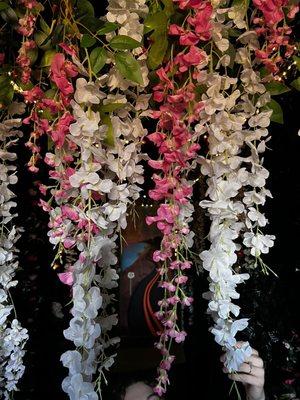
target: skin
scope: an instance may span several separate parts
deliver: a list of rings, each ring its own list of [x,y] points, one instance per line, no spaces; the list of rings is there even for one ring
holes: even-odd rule
[[[252,355],[241,366],[238,373],[234,374],[228,374],[229,379],[243,383],[246,393],[247,400],[265,400],[264,385],[264,369],[263,360],[259,356],[258,352],[253,349]],[[143,382],[137,382],[127,388],[124,400],[159,400],[159,397],[154,394],[152,388]],[[220,359],[223,363],[225,358],[223,354]],[[227,368],[223,368],[224,373],[228,373]]]
[[[240,366],[238,373],[234,374],[228,374],[229,379],[234,381],[243,383],[246,392],[247,400],[265,400],[264,385],[264,376],[265,374],[263,361],[260,357],[258,351],[253,349],[252,355]],[[220,359],[223,363],[225,358],[223,354]],[[228,373],[227,369],[223,367],[223,372]]]

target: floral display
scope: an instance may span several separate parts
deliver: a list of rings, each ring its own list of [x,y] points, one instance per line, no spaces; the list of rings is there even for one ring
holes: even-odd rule
[[[21,114],[23,110],[22,104],[17,102],[11,104],[10,112],[6,118],[1,120],[0,127],[0,222],[1,229],[0,246],[0,359],[1,372],[0,389],[0,394],[2,399],[9,399],[13,391],[17,390],[17,385],[25,370],[23,359],[25,353],[24,347],[28,338],[27,330],[21,326],[17,316],[11,296],[10,290],[18,284],[15,275],[18,268],[18,251],[16,245],[22,231],[20,228],[15,225],[15,219],[17,215],[15,209],[17,205],[14,199],[15,196],[12,190],[12,185],[16,184],[17,180],[16,167],[14,163],[17,157],[16,153],[11,149],[17,144],[19,137],[23,135],[20,130],[21,118],[12,118],[12,114]]]
[[[248,342],[238,346],[238,335],[248,327],[248,318],[236,302],[240,296],[237,285],[246,283],[255,269],[268,275],[272,270],[262,258],[274,246],[275,236],[266,231],[268,221],[263,208],[271,194],[267,182],[270,173],[264,164],[264,154],[270,139],[269,127],[271,122],[284,123],[281,106],[273,97],[300,87],[298,45],[292,28],[300,6],[295,2],[286,0],[108,0],[104,16],[99,16],[96,2],[85,0],[54,0],[43,4],[35,0],[19,0],[13,5],[7,0],[0,2],[0,15],[4,23],[0,32],[0,159],[0,227],[0,394],[9,399],[24,371],[23,358],[28,334],[18,321],[10,291],[17,283],[15,276],[18,264],[16,243],[22,231],[15,223],[17,204],[10,186],[17,183],[17,154],[11,151],[21,137],[30,153],[26,164],[40,190],[39,206],[49,215],[48,236],[54,252],[51,266],[57,273],[58,280],[69,289],[68,307],[70,318],[69,324],[62,334],[73,346],[61,355],[61,362],[68,372],[62,383],[62,390],[72,399],[99,400],[108,373],[115,361],[120,340],[116,331],[118,324],[117,310],[119,257],[122,251],[127,220],[135,215],[135,204],[144,192],[157,207],[156,213],[146,218],[147,225],[155,224],[161,235],[161,243],[153,255],[160,278],[161,297],[156,315],[163,329],[158,332],[155,346],[161,353],[155,392],[159,396],[165,394],[170,383],[168,375],[175,358],[172,345],[184,342],[187,332],[180,316],[194,301],[188,288],[196,257],[208,274],[209,290],[202,295],[208,302],[208,312],[214,321],[210,329],[216,342],[226,351],[225,366],[233,374],[253,352]],[[206,198],[199,203],[210,224],[205,250],[197,248],[193,230],[195,198],[192,188],[200,182],[206,182]],[[147,161],[151,171],[151,188],[146,187],[144,166]],[[12,47],[7,46],[8,39],[15,41]]]

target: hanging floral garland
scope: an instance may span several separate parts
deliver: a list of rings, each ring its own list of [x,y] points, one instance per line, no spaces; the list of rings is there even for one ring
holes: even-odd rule
[[[237,254],[244,245],[255,259],[255,267],[259,264],[264,272],[269,272],[260,255],[267,253],[274,243],[274,236],[263,234],[262,229],[268,222],[260,208],[271,195],[264,185],[269,174],[262,164],[262,155],[265,150],[272,111],[265,108],[270,101],[270,95],[263,84],[258,72],[253,69],[254,52],[259,46],[256,34],[248,30],[246,19],[247,7],[239,5],[228,9],[215,8],[214,12],[213,31],[218,33],[217,39],[223,43],[223,49],[216,42],[212,44],[212,51],[219,50],[218,63],[214,71],[207,75],[202,82],[208,88],[202,98],[204,107],[200,112],[201,122],[194,128],[208,135],[209,150],[207,158],[202,159],[202,173],[207,176],[208,189],[207,193],[209,200],[201,201],[201,206],[208,210],[211,221],[209,237],[211,244],[210,249],[200,253],[204,269],[209,271],[210,291],[204,295],[209,301],[208,312],[212,315],[215,325],[211,330],[216,340],[226,351],[225,367],[233,374],[251,353],[251,348],[247,342],[241,346],[237,346],[236,334],[247,327],[248,319],[237,319],[241,309],[231,301],[240,297],[235,287],[249,278],[248,274],[239,272],[238,259]],[[230,46],[228,29],[247,30],[238,36],[236,54],[231,58],[226,52]],[[241,66],[233,78],[226,74],[227,68],[235,68],[234,62]],[[222,69],[223,73],[219,74],[217,69]],[[228,12],[228,20],[224,17]]]
[[[260,47],[257,36],[247,24],[248,2],[237,1],[228,9],[229,2],[173,0],[178,8],[173,12],[178,23],[169,25],[169,34],[178,40],[159,50],[168,57],[165,66],[156,72],[160,82],[153,87],[153,99],[162,105],[152,115],[158,119],[157,131],[147,136],[158,148],[160,160],[150,160],[149,165],[162,173],[152,175],[156,187],[148,193],[153,200],[166,201],[159,207],[157,216],[146,218],[149,224],[155,222],[163,234],[161,250],[154,253],[154,260],[160,264],[159,270],[162,276],[161,286],[165,289],[165,299],[160,302],[158,317],[165,326],[157,346],[162,352],[163,360],[159,368],[159,376],[156,391],[159,395],[165,393],[168,381],[167,372],[175,358],[170,354],[172,338],[179,342],[184,340],[185,334],[178,326],[178,305],[183,306],[192,302],[187,298],[183,289],[187,279],[181,270],[191,266],[188,255],[192,240],[186,240],[186,234],[191,235],[188,227],[193,209],[189,199],[192,193],[192,182],[186,179],[196,163],[199,137],[208,137],[208,157],[200,157],[203,175],[208,176],[208,200],[201,202],[201,206],[208,210],[211,220],[210,249],[201,254],[204,268],[209,271],[210,291],[204,295],[209,301],[209,311],[216,325],[211,329],[217,342],[227,350],[226,367],[231,371],[237,371],[240,364],[252,353],[249,344],[245,343],[242,348],[237,346],[236,333],[247,327],[247,319],[237,319],[241,309],[231,301],[239,297],[235,287],[249,278],[249,273],[237,273],[237,256],[242,246],[246,247],[244,254],[255,257],[254,266],[260,265],[265,273],[269,269],[260,258],[261,254],[267,253],[274,242],[274,236],[263,234],[261,230],[268,222],[259,209],[271,195],[265,187],[268,172],[262,165],[262,156],[266,145],[271,115],[274,121],[278,121],[278,103],[271,99],[269,91],[276,94],[287,89],[272,83],[265,85],[272,77],[261,79],[258,63],[253,71],[253,66],[260,53]],[[149,54],[158,41],[162,41],[164,29],[159,24],[168,25],[169,2],[159,8],[156,4],[152,10],[152,14],[145,24],[151,34],[152,45]],[[285,36],[283,43],[291,53],[291,46]],[[297,12],[298,7],[291,7],[290,18]],[[276,31],[287,34],[291,31],[288,27]],[[235,46],[230,42],[233,38],[238,40]]]
[[[22,123],[20,118],[10,119],[11,114],[21,114],[24,110],[21,103],[12,103],[10,106],[10,114],[0,122],[0,223],[1,230],[0,243],[0,356],[0,392],[1,398],[6,399],[11,398],[11,393],[17,389],[17,385],[25,370],[23,359],[25,352],[24,348],[28,338],[27,330],[23,328],[18,320],[11,295],[10,290],[18,284],[15,275],[18,268],[18,263],[16,243],[20,236],[21,228],[16,227],[14,221],[17,215],[13,210],[17,205],[14,199],[15,195],[12,191],[12,185],[17,183],[16,167],[13,162],[17,159],[16,153],[12,151],[12,147],[16,145],[23,133],[18,129]]]
[[[212,10],[209,3],[204,3],[203,8],[203,17],[206,21],[198,32],[187,32],[184,27],[176,24],[170,24],[168,34],[176,39],[170,50],[170,60],[156,72],[160,82],[153,87],[153,98],[158,104],[158,110],[152,112],[152,117],[158,120],[156,132],[149,134],[148,138],[158,148],[159,160],[150,160],[149,165],[157,171],[152,177],[156,187],[148,192],[151,199],[161,202],[155,217],[147,217],[147,224],[156,223],[158,228],[162,233],[161,249],[154,252],[153,259],[159,266],[158,270],[161,276],[160,286],[164,289],[164,299],[159,302],[160,310],[157,315],[163,326],[163,331],[159,333],[159,340],[156,346],[161,352],[163,358],[158,369],[159,374],[155,391],[159,395],[165,393],[169,382],[168,377],[168,372],[175,357],[171,353],[172,341],[179,343],[185,341],[186,333],[179,324],[178,315],[179,308],[190,306],[193,300],[185,291],[185,285],[189,278],[185,273],[191,266],[191,250],[194,235],[190,228],[194,208],[191,199],[194,181],[188,178],[190,173],[196,166],[197,153],[200,148],[198,141],[200,136],[193,128],[199,117],[199,112],[203,106],[197,99],[197,77],[202,75],[208,61],[208,57],[205,51],[196,46],[200,42],[207,42],[211,37],[211,26],[209,22]],[[154,8],[152,17],[145,24],[151,29],[160,29],[156,24],[162,14],[168,27],[168,19],[174,11],[173,6],[168,9],[166,6],[158,10]],[[179,9],[186,9],[182,4]]]
[[[24,123],[34,123],[34,134],[38,136],[47,134],[53,142],[53,152],[46,153],[45,162],[51,167],[50,176],[56,183],[50,187],[41,184],[40,191],[46,195],[49,188],[52,196],[49,202],[41,200],[41,206],[50,214],[49,231],[50,242],[58,249],[53,265],[64,267],[66,271],[59,274],[61,281],[72,286],[72,317],[69,328],[64,331],[65,337],[73,342],[77,349],[63,354],[61,360],[69,370],[69,375],[63,382],[63,389],[70,397],[87,395],[91,398],[98,398],[97,391],[101,395],[101,383],[115,356],[108,348],[118,342],[118,338],[109,338],[109,332],[118,320],[113,306],[114,294],[110,291],[117,286],[118,276],[113,266],[117,263],[116,242],[119,232],[126,227],[126,217],[129,205],[139,197],[139,185],[143,183],[143,169],[139,163],[143,157],[140,150],[145,133],[138,115],[147,109],[149,96],[140,94],[147,83],[147,69],[142,47],[143,27],[140,21],[147,11],[147,7],[140,8],[131,1],[130,6],[122,3],[116,10],[109,3],[107,19],[98,26],[96,34],[89,33],[79,34],[80,44],[83,51],[78,52],[72,42],[59,44],[63,51],[51,53],[50,78],[56,89],[45,92],[38,86],[23,93],[27,101],[33,104],[31,115]],[[95,42],[103,44],[105,39],[108,45],[95,47]],[[104,67],[107,72],[97,79],[99,73]],[[73,88],[73,79],[79,74],[81,75]],[[69,16],[70,30],[76,31]],[[98,378],[93,382],[93,375],[97,372]]]
[[[23,123],[33,128],[26,144],[33,153],[28,165],[31,172],[38,172],[38,159],[45,159],[52,185],[40,184],[40,191],[45,198],[39,203],[49,215],[49,239],[57,251],[52,267],[59,270],[59,279],[71,287],[72,304],[70,325],[63,333],[75,346],[60,357],[69,373],[63,382],[63,390],[72,398],[86,397],[96,400],[101,392],[101,384],[115,357],[114,345],[120,341],[110,333],[118,321],[114,305],[118,276],[116,270],[118,241],[132,206],[139,196],[143,182],[142,160],[148,158],[140,150],[147,132],[142,125],[142,118],[150,115],[157,123],[155,132],[146,136],[157,148],[159,158],[148,162],[156,172],[153,176],[154,187],[149,193],[150,198],[160,203],[156,216],[147,217],[147,224],[155,223],[162,234],[161,248],[154,253],[164,292],[157,315],[163,326],[156,345],[162,354],[156,391],[159,396],[167,391],[169,369],[173,362],[172,343],[184,341],[186,334],[179,322],[179,311],[194,301],[186,292],[187,272],[191,267],[193,236],[190,227],[193,211],[192,197],[193,187],[192,171],[201,163],[201,173],[208,178],[207,200],[200,202],[210,217],[209,249],[200,254],[204,267],[209,273],[208,311],[215,322],[211,330],[216,340],[227,352],[225,366],[233,373],[251,352],[249,344],[237,347],[236,334],[247,327],[247,318],[238,319],[241,310],[233,301],[238,298],[237,285],[246,281],[250,274],[241,272],[240,263],[245,257],[249,269],[260,266],[264,272],[270,271],[261,258],[273,245],[275,236],[263,234],[267,221],[261,209],[271,194],[265,187],[269,173],[263,165],[263,155],[267,144],[270,120],[281,122],[281,107],[269,96],[290,90],[282,81],[287,74],[280,70],[296,50],[289,24],[299,10],[299,5],[289,5],[286,0],[270,1],[254,0],[249,9],[249,1],[157,0],[109,0],[105,18],[95,18],[92,4],[87,1],[77,2],[66,0],[42,4],[34,0],[18,0],[18,13],[4,12],[13,17],[13,28],[23,37],[12,75],[5,70],[1,85],[9,88],[7,102],[11,101],[14,91],[22,95],[29,111]],[[0,319],[3,323],[0,338],[4,344],[0,351],[0,362],[4,378],[0,386],[7,399],[24,370],[22,360],[27,333],[15,319],[9,323],[13,307],[7,294],[17,265],[15,244],[20,230],[13,227],[10,210],[15,205],[8,185],[16,182],[14,167],[7,161],[14,161],[15,155],[8,150],[19,134],[19,120],[4,119],[0,124],[1,156],[1,188],[0,204],[2,231],[0,246]],[[148,77],[153,78],[153,111],[149,113]],[[207,138],[208,154],[204,157],[199,155],[202,138]],[[48,139],[48,149],[45,156],[40,142],[42,135]],[[144,48],[144,34],[150,39],[148,49]],[[4,54],[0,53],[0,65],[4,60]],[[4,1],[0,11],[7,9]],[[292,86],[300,85],[297,79]],[[148,74],[148,67],[155,73]]]

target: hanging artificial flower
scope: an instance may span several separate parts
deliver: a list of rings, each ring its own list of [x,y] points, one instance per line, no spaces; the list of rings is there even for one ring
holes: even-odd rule
[[[239,367],[251,354],[252,350],[247,342],[241,347],[237,345],[236,334],[248,326],[248,318],[239,318],[240,308],[232,301],[239,298],[236,286],[250,278],[248,273],[240,273],[240,261],[237,255],[241,250],[255,258],[255,267],[260,265],[265,273],[266,267],[261,258],[261,254],[266,254],[273,245],[275,237],[261,232],[268,222],[260,208],[271,194],[265,187],[269,173],[262,164],[262,158],[268,138],[268,128],[272,111],[266,107],[270,101],[270,95],[266,90],[261,78],[254,65],[255,52],[259,47],[257,35],[248,29],[245,18],[247,11],[234,6],[228,9],[214,8],[212,21],[213,33],[212,40],[212,52],[217,51],[219,60],[216,67],[200,78],[200,83],[206,87],[201,99],[204,107],[200,110],[200,122],[195,126],[195,130],[208,136],[208,155],[201,158],[201,171],[207,178],[208,187],[207,192],[208,199],[201,202],[201,206],[208,211],[211,222],[209,237],[210,248],[202,252],[200,256],[203,262],[203,268],[209,272],[209,291],[203,295],[209,302],[208,312],[214,320],[214,325],[211,330],[217,343],[226,349],[225,367],[231,372],[238,371]],[[230,46],[228,30],[232,28],[248,30],[236,38],[236,55],[232,56],[226,53]],[[235,69],[234,62],[240,67],[232,77],[226,72],[230,66]],[[228,11],[229,23],[223,16]]]
[[[22,136],[22,132],[18,129],[21,124],[21,118],[10,118],[13,113],[23,113],[22,104],[18,103],[11,103],[7,118],[2,118],[0,125],[0,226],[1,230],[0,245],[0,357],[0,364],[1,368],[0,383],[0,396],[4,399],[10,399],[13,392],[17,390],[17,385],[25,370],[23,359],[25,352],[24,348],[28,339],[27,329],[22,328],[18,320],[11,296],[10,290],[17,285],[18,281],[14,278],[18,267],[18,263],[16,243],[20,236],[22,229],[15,226],[15,219],[18,215],[14,210],[17,204],[14,200],[15,195],[12,191],[12,186],[17,183],[16,167],[14,164],[17,158],[16,153],[12,151],[12,147],[18,143],[18,139]]]
[[[145,57],[142,45],[143,27],[141,20],[146,14],[148,7],[139,8],[140,2],[130,1],[130,6],[122,1],[116,11],[109,2],[107,22],[116,22],[114,30],[103,28],[105,39],[108,44],[105,48],[96,47],[89,52],[85,50],[77,51],[73,45],[77,41],[76,30],[72,42],[59,44],[62,50],[51,56],[50,79],[55,95],[50,96],[39,86],[24,92],[25,99],[33,105],[31,115],[23,122],[34,125],[36,136],[47,135],[53,144],[52,151],[47,152],[44,161],[51,168],[49,175],[54,182],[52,186],[40,185],[41,194],[47,195],[49,189],[51,194],[50,201],[41,200],[40,205],[50,215],[49,228],[49,239],[57,251],[52,267],[59,266],[65,270],[59,273],[59,279],[71,287],[72,302],[70,326],[64,331],[64,336],[74,343],[75,349],[65,352],[60,359],[69,372],[61,385],[70,398],[86,396],[91,399],[98,399],[98,391],[101,397],[101,384],[116,355],[110,348],[118,342],[118,338],[110,337],[109,333],[117,323],[117,316],[113,305],[114,297],[113,289],[117,287],[118,276],[115,267],[118,234],[125,228],[129,206],[138,199],[143,177],[141,146],[146,132],[141,123],[140,117],[148,107],[149,96],[142,94],[148,82]],[[107,72],[98,78],[101,69]],[[103,59],[100,65],[97,60],[102,55]],[[84,35],[80,34],[80,38],[84,41]]]
[[[196,168],[199,146],[199,132],[192,129],[199,118],[199,113],[203,105],[198,99],[197,88],[197,77],[205,74],[204,70],[208,62],[208,57],[205,51],[198,47],[198,43],[206,43],[212,36],[212,27],[209,21],[213,10],[209,2],[180,2],[179,6],[180,10],[195,9],[195,16],[188,18],[191,29],[187,29],[174,23],[169,26],[169,35],[176,38],[170,50],[172,56],[156,73],[159,81],[153,88],[153,99],[157,104],[157,110],[152,112],[152,117],[158,121],[155,132],[148,135],[148,139],[158,148],[159,160],[150,160],[149,165],[157,171],[153,176],[154,188],[149,191],[149,196],[154,200],[160,202],[156,215],[146,219],[148,224],[155,223],[162,234],[161,249],[154,252],[153,259],[158,265],[158,270],[161,276],[160,286],[164,289],[164,298],[159,303],[160,309],[157,315],[164,328],[159,334],[159,340],[156,346],[162,354],[162,360],[159,366],[157,384],[154,390],[159,395],[165,393],[169,382],[168,372],[175,357],[172,354],[172,342],[180,343],[185,340],[186,333],[180,325],[178,315],[179,307],[183,308],[191,305],[193,299],[187,295],[185,288],[188,280],[186,273],[191,267],[191,249],[194,235],[190,228],[194,208],[191,199],[194,181],[190,179],[190,173]]]

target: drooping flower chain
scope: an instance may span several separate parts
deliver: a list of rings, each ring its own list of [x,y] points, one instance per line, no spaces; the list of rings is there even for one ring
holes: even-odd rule
[[[267,196],[272,196],[265,188],[268,171],[262,166],[261,155],[264,151],[272,111],[264,109],[271,99],[257,72],[253,70],[253,53],[258,47],[257,36],[251,32],[246,32],[238,37],[239,47],[234,61],[242,67],[239,75],[233,79],[223,73],[212,72],[205,77],[202,82],[208,89],[202,96],[204,107],[200,112],[201,122],[194,128],[208,137],[209,148],[207,158],[202,158],[202,173],[208,177],[208,187],[207,194],[209,199],[200,203],[203,208],[207,209],[211,220],[209,238],[211,245],[209,249],[200,254],[204,269],[209,270],[210,291],[204,295],[209,301],[208,311],[212,316],[215,324],[212,329],[216,342],[226,349],[226,359],[225,364],[229,371],[237,371],[240,365],[251,353],[251,348],[247,342],[237,347],[236,334],[248,326],[247,318],[237,319],[241,309],[231,301],[240,297],[236,290],[237,284],[242,283],[249,278],[249,274],[239,273],[237,253],[244,245],[265,270],[266,267],[260,257],[261,253],[267,253],[274,243],[274,236],[262,234],[261,229],[267,224],[267,220],[259,210],[259,206],[264,204]],[[225,25],[221,9],[214,9],[213,31],[222,33],[232,24]],[[219,66],[227,68],[231,60],[225,53],[229,45],[227,38],[222,38],[223,50],[216,45],[221,52]],[[231,15],[236,16],[233,9]]]
[[[14,279],[18,264],[16,243],[20,236],[21,229],[14,225],[14,220],[17,215],[13,210],[17,205],[14,199],[15,195],[12,191],[11,186],[17,183],[16,167],[13,163],[18,156],[10,149],[17,144],[19,137],[23,134],[18,129],[22,123],[20,118],[12,119],[6,118],[0,122],[0,227],[1,231],[0,242],[0,353],[0,396],[4,399],[10,399],[13,391],[17,390],[17,385],[24,372],[23,358],[25,354],[24,348],[28,338],[27,330],[21,327],[20,323],[17,318],[13,303],[11,298],[10,289],[16,286],[18,281]]]
[[[253,0],[253,4],[258,12],[254,13],[253,22],[257,35],[263,39],[263,46],[255,51],[255,54],[257,58],[265,67],[268,72],[278,80],[282,80],[279,75],[280,69],[289,58],[295,53],[296,47],[291,38],[292,30],[291,24],[299,10],[299,5],[290,3],[286,0],[272,1]]]
[[[58,262],[62,255],[76,248],[80,253],[78,260],[67,266],[66,272],[60,274],[61,280],[72,286],[73,303],[71,325],[64,333],[66,338],[73,341],[78,350],[63,353],[62,362],[69,370],[69,376],[63,381],[63,389],[70,395],[89,395],[91,399],[98,398],[96,391],[101,391],[100,384],[105,372],[112,365],[115,355],[108,355],[107,350],[118,338],[109,338],[108,333],[117,322],[116,314],[110,314],[109,306],[114,297],[110,290],[116,287],[118,277],[113,266],[117,261],[115,254],[117,233],[126,227],[127,206],[138,198],[140,189],[137,185],[143,183],[143,169],[138,163],[142,158],[140,150],[145,132],[140,122],[139,113],[147,108],[148,96],[138,95],[143,88],[122,78],[113,65],[107,75],[97,81],[78,78],[76,82],[76,90],[68,112],[61,117],[59,129],[49,131],[53,139],[53,133],[57,132],[56,150],[54,154],[48,153],[45,161],[55,169],[51,176],[59,181],[59,189],[52,192],[59,207],[52,208],[46,202],[42,202],[43,207],[50,211],[50,241],[60,249],[57,258]],[[62,55],[56,55],[52,63],[52,79],[62,90],[66,85],[61,83],[58,71],[63,67]],[[134,35],[140,34],[141,41],[143,29],[142,24],[134,31]],[[111,103],[116,112],[112,115],[107,115],[104,110],[109,110]],[[141,60],[143,76],[147,76],[145,61]],[[107,86],[111,93],[107,94],[101,91],[101,86]],[[125,30],[128,20],[123,20],[120,30]],[[137,23],[138,15],[130,13],[126,12]],[[137,88],[137,94],[127,90],[130,86]],[[116,87],[121,88],[123,93],[113,94]],[[98,380],[93,383],[93,375],[98,370]],[[72,68],[66,66],[66,79],[71,83],[67,75]],[[118,111],[116,104],[121,104],[122,111]],[[68,95],[72,95],[71,86]],[[61,67],[57,69],[57,62]],[[148,80],[144,79],[145,86]]]
[[[191,267],[190,250],[193,244],[193,234],[189,226],[192,220],[193,206],[191,202],[194,181],[189,179],[189,175],[196,165],[197,153],[200,148],[198,132],[194,131],[193,127],[199,118],[199,112],[202,106],[197,100],[197,80],[207,65],[208,57],[205,51],[197,47],[198,43],[208,41],[211,37],[211,26],[209,21],[212,8],[209,2],[204,2],[201,7],[203,15],[203,24],[200,30],[192,32],[185,31],[184,27],[174,24],[169,26],[169,34],[178,38],[171,50],[172,57],[168,63],[157,71],[159,82],[154,88],[153,98],[158,104],[159,111],[153,111],[153,117],[158,120],[156,132],[148,135],[148,139],[154,143],[158,149],[160,160],[149,160],[150,166],[159,172],[152,175],[155,185],[154,189],[149,191],[149,196],[153,199],[161,202],[155,217],[147,217],[147,223],[156,223],[158,228],[162,233],[161,249],[154,252],[153,258],[159,265],[158,271],[161,275],[160,285],[164,290],[164,299],[159,302],[160,310],[157,315],[163,326],[163,330],[159,334],[159,340],[156,345],[162,355],[162,360],[158,369],[159,374],[155,391],[159,395],[165,393],[169,383],[168,372],[174,359],[171,348],[173,340],[178,343],[184,341],[186,333],[179,324],[178,317],[179,307],[183,308],[190,305],[193,299],[187,296],[185,289],[185,285],[189,278],[184,273]],[[196,26],[197,22],[190,16],[190,24]]]

